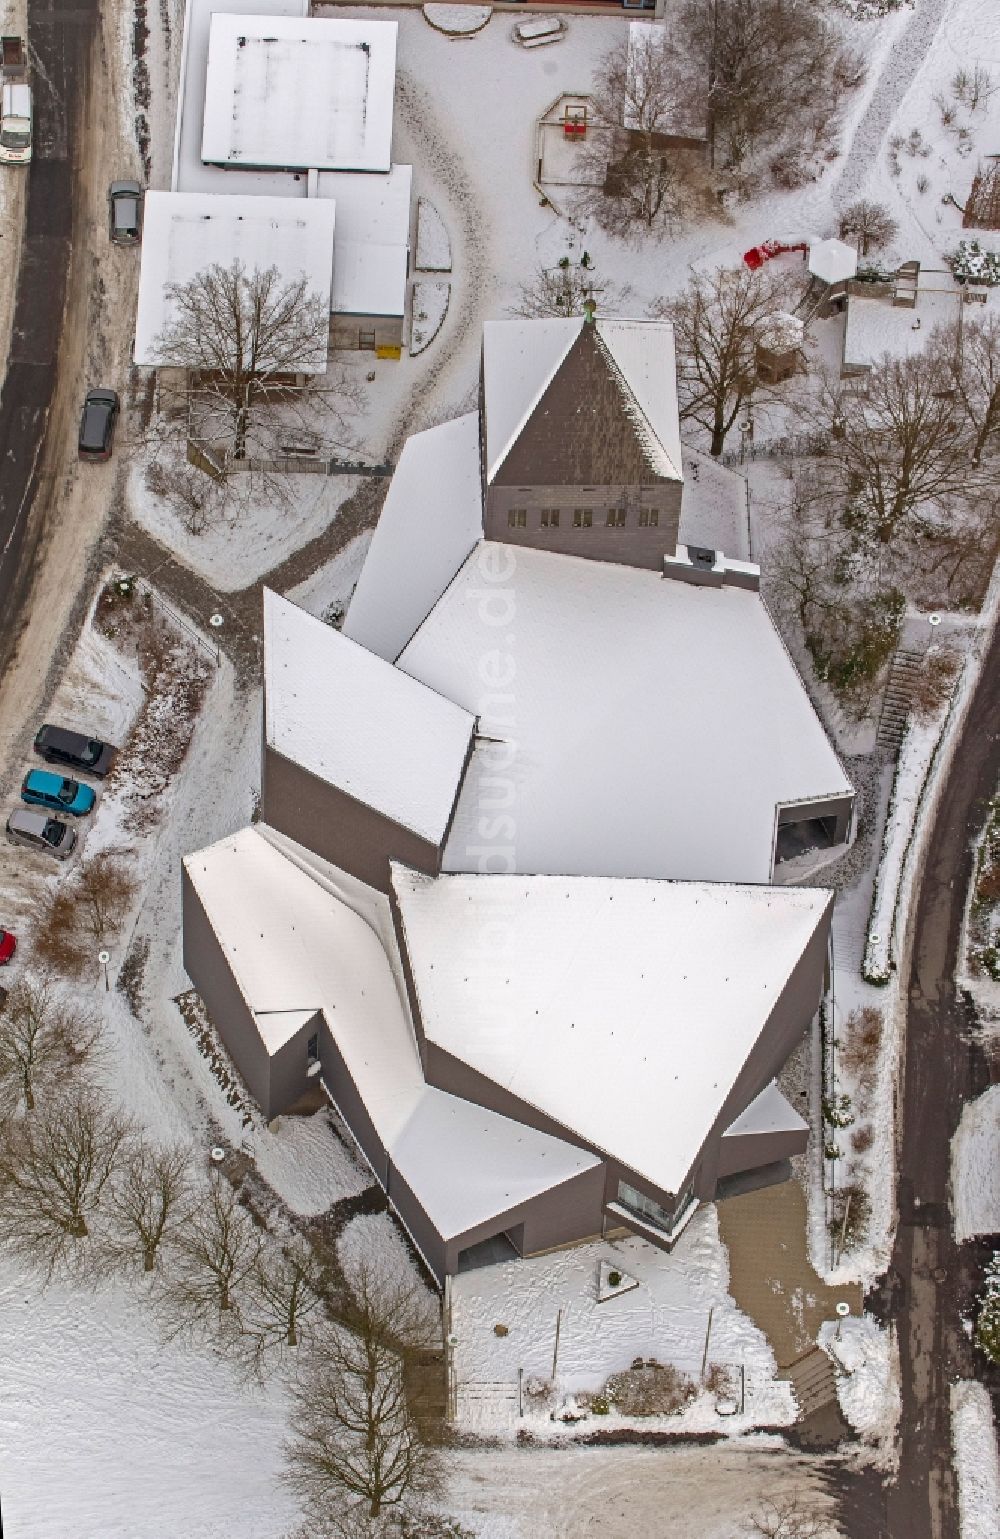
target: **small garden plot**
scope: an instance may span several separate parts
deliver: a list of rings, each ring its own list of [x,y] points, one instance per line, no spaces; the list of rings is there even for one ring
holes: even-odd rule
[[[418,271],[435,272],[450,272],[452,268],[451,244],[446,226],[436,207],[427,198],[417,198],[417,225],[415,265]]]
[[[473,35],[483,29],[491,18],[492,8],[488,6],[477,6],[465,4],[441,4],[432,3],[421,6],[425,20],[436,30],[453,37],[463,37]]]
[[[425,350],[437,336],[442,327],[448,311],[451,289],[450,283],[441,281],[417,280],[413,283],[410,355],[416,356]]]

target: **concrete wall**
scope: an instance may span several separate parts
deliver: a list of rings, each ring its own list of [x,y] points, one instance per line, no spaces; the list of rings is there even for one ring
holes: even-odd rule
[[[810,820],[831,818],[835,821],[834,845],[846,842],[849,834],[854,805],[854,796],[846,796],[824,799],[811,802],[799,802],[777,807],[776,827]]]
[[[717,1179],[789,1159],[794,1155],[805,1153],[808,1141],[808,1129],[724,1135],[719,1142],[716,1170]]]
[[[330,341],[333,348],[340,350],[372,350],[382,347],[403,347],[404,317],[332,314],[330,320]]]
[[[382,892],[389,891],[389,861],[394,858],[428,874],[436,874],[441,864],[439,847],[299,767],[265,744],[262,759],[261,820],[315,853]]]
[[[680,482],[659,482],[640,487],[598,486],[584,488],[568,486],[512,486],[495,484],[487,488],[483,530],[487,539],[661,571],[663,556],[675,554],[681,507],[682,489]],[[576,508],[589,510],[593,516],[591,528],[574,528],[573,517]],[[607,527],[606,520],[610,508],[624,508],[626,520],[624,527]],[[559,509],[559,528],[542,528],[541,509]],[[640,509],[657,510],[657,527],[639,526]],[[509,527],[508,513],[523,508],[526,513],[526,527]]]

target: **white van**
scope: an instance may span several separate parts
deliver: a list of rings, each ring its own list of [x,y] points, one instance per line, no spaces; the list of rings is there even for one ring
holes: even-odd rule
[[[5,82],[2,89],[2,111],[0,115],[0,162],[11,164],[26,164],[31,160],[32,130],[32,94],[30,85],[22,82]]]

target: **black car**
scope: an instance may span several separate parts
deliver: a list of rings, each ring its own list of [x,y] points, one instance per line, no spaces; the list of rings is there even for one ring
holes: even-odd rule
[[[109,191],[110,238],[113,243],[123,245],[139,244],[141,237],[141,216],[143,195],[141,186],[137,182],[117,181],[111,184]]]
[[[99,388],[88,391],[85,400],[80,425],[78,445],[79,456],[82,460],[98,462],[109,460],[111,456],[115,425],[120,407],[119,397],[114,390]]]
[[[74,731],[45,723],[39,730],[34,741],[34,749],[46,762],[62,764],[88,773],[99,778],[106,776],[112,766],[118,751],[116,747]]]

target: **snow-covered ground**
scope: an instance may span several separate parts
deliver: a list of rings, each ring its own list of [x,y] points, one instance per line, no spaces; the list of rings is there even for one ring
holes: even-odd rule
[[[894,1434],[900,1408],[896,1353],[888,1331],[870,1316],[823,1323],[819,1339],[837,1368],[837,1393],[842,1412],[850,1425],[868,1442],[888,1444]]]
[[[287,597],[310,613],[333,624],[343,618],[358,580],[372,537],[371,531],[365,531],[357,536],[332,560],[319,568],[301,584],[289,591]]]
[[[955,1237],[960,1241],[982,1234],[991,1234],[1000,1231],[1000,1185],[997,1180],[1000,1169],[1000,1085],[995,1085],[966,1105],[952,1142],[951,1187]]]
[[[986,1387],[974,1381],[960,1381],[951,1386],[952,1438],[959,1489],[961,1539],[993,1539],[1000,1530],[1000,1469],[998,1463],[996,1432],[990,1395]]]
[[[627,1426],[741,1432],[755,1426],[787,1424],[797,1413],[789,1384],[776,1380],[774,1355],[761,1331],[739,1310],[728,1293],[728,1256],[720,1240],[714,1206],[697,1211],[676,1249],[668,1255],[637,1237],[586,1244],[530,1259],[518,1259],[458,1274],[451,1284],[451,1326],[459,1424],[482,1432],[514,1434],[523,1425],[539,1435],[562,1435],[567,1428],[550,1420],[550,1411],[579,1391],[598,1391],[610,1374],[628,1368],[637,1356],[672,1364],[698,1380],[708,1339],[707,1362],[729,1368],[737,1400],[744,1372],[747,1400],[742,1414],[719,1416],[714,1395],[703,1393],[680,1413],[632,1422],[616,1413],[575,1423],[580,1431]],[[636,1279],[640,1286],[599,1303],[598,1280],[601,1261]],[[523,1394],[524,1421],[516,1416],[519,1369],[526,1385],[552,1385],[550,1394]]]

